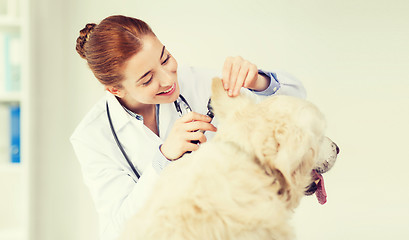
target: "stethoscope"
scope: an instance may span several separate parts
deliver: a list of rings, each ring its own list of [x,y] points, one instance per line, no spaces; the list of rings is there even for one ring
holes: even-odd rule
[[[122,154],[131,168],[138,180],[140,177],[140,175],[138,171],[130,160],[123,147],[118,138],[112,122],[108,105],[108,102],[106,102],[106,108],[108,120],[110,125],[111,131],[116,143]],[[186,99],[180,94],[178,98],[174,103],[175,108],[178,113],[179,113],[179,117],[180,117],[192,111],[192,110]],[[213,110],[210,104],[210,98],[207,107],[208,107],[208,111],[207,115],[212,118],[213,118]]]

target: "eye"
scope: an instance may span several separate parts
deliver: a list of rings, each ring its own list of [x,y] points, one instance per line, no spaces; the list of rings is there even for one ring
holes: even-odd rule
[[[141,85],[146,86],[150,84],[152,80],[153,76],[153,75],[148,79],[150,80],[148,80]]]
[[[170,58],[172,56],[168,53],[166,58],[162,63],[162,65],[166,64]]]

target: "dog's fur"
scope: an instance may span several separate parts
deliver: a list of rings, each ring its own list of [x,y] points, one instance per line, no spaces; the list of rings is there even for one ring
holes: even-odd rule
[[[218,131],[212,140],[201,145],[198,151],[186,155],[168,166],[162,174],[145,207],[128,223],[121,239],[132,240],[142,239],[147,240],[226,240],[233,239],[237,240],[290,239],[294,238],[292,230],[288,222],[294,208],[298,205],[306,187],[312,182],[311,177],[312,170],[317,164],[317,159],[324,136],[325,122],[323,116],[315,106],[307,101],[287,96],[278,96],[270,97],[258,104],[243,95],[233,98],[228,97],[221,85],[221,79],[214,79],[212,89],[212,104],[219,122]]]

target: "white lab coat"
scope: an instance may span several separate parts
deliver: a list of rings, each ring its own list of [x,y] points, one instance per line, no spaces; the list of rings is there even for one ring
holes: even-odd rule
[[[100,221],[100,235],[102,240],[112,240],[117,238],[125,222],[140,209],[150,193],[159,175],[158,171],[153,168],[152,164],[155,158],[164,158],[159,149],[159,145],[163,143],[178,116],[173,103],[161,104],[159,108],[159,128],[160,138],[155,134],[140,121],[128,114],[120,104],[114,95],[106,91],[106,96],[99,101],[88,113],[77,127],[70,139],[81,166],[85,183],[90,190]],[[216,71],[200,70],[190,67],[179,67],[178,72],[178,77],[181,93],[194,111],[204,114],[207,112],[207,104],[210,94],[211,78],[222,75]],[[280,86],[277,93],[305,97],[305,92],[301,83],[286,74],[275,72]],[[113,137],[108,121],[106,107],[107,101],[113,125],[119,140],[131,160],[142,176],[138,180],[120,151]]]

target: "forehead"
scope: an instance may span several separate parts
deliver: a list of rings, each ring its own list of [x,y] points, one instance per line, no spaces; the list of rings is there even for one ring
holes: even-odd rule
[[[125,63],[124,68],[124,73],[125,79],[131,78],[137,80],[143,75],[147,72],[153,69],[158,62],[160,58],[163,46],[157,37],[149,35],[142,37],[142,47],[139,52],[134,55]]]

